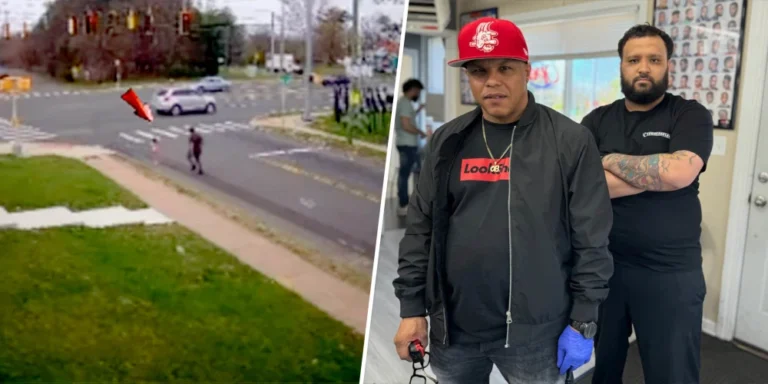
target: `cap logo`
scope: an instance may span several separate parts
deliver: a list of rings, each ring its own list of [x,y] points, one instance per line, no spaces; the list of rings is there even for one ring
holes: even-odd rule
[[[471,48],[472,46],[486,53],[493,51],[499,42],[496,38],[499,35],[496,31],[489,29],[493,21],[479,23],[475,34],[469,44]]]

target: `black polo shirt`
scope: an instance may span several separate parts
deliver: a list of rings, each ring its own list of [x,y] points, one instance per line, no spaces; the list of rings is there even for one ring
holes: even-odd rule
[[[701,267],[701,234],[702,208],[698,197],[699,181],[698,175],[692,184],[676,191],[664,192],[649,191],[612,200],[614,221],[610,237],[610,248],[616,264],[648,268],[659,271],[689,270]],[[599,107],[585,116],[581,123],[592,131],[602,156],[612,153],[640,156],[686,150],[696,154],[705,162],[701,172],[705,171],[713,143],[713,117],[704,106],[693,100],[666,93],[664,98],[653,110],[631,112],[626,109],[623,98],[608,105]]]

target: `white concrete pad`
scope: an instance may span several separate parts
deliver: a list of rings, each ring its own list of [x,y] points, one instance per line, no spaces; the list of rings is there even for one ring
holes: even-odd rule
[[[148,208],[146,209],[137,210],[132,212],[136,217],[141,219],[144,224],[148,225],[167,224],[175,222],[161,213],[152,208]]]
[[[134,224],[142,223],[142,220],[136,218],[135,213],[121,206],[115,206],[117,207],[112,207],[88,210],[76,213],[76,216],[80,218],[84,226],[92,228],[102,228],[112,226]]]
[[[69,225],[77,225],[82,224],[82,220],[78,216],[74,214],[66,207],[51,207],[26,211],[10,213],[7,217],[11,220],[16,223],[16,227],[20,229],[37,229],[55,227]]]

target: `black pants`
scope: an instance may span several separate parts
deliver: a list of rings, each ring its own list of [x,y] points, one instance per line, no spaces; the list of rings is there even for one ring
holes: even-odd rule
[[[600,308],[598,333],[595,338],[596,363],[592,384],[621,384],[629,344],[628,339],[634,326],[646,384],[698,384],[700,368],[700,346],[704,297],[707,291],[702,270],[663,273],[645,269],[617,265],[609,284],[610,288],[609,296]]]

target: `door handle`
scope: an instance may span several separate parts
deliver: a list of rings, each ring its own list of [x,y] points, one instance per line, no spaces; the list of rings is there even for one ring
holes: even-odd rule
[[[768,202],[768,198],[767,200],[766,197],[759,195],[760,196],[756,196],[754,202],[755,206],[760,207],[765,207]]]
[[[762,172],[758,174],[758,181],[760,181],[762,183],[768,183],[768,172]]]

